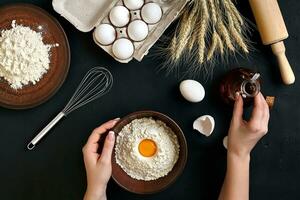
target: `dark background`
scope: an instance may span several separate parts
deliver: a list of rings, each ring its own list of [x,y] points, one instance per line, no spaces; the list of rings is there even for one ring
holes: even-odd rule
[[[64,27],[70,42],[72,57],[70,71],[65,83],[56,95],[46,103],[33,109],[17,111],[0,108],[0,199],[7,200],[17,200],[26,199],[35,200],[82,199],[86,186],[85,173],[81,149],[93,128],[112,118],[121,117],[135,111],[147,109],[159,111],[168,115],[176,121],[183,129],[188,142],[189,152],[188,161],[185,171],[175,184],[165,191],[155,195],[141,196],[126,192],[112,181],[108,185],[108,198],[117,200],[124,199],[196,199],[217,199],[218,194],[224,177],[226,164],[226,152],[222,145],[222,139],[226,135],[232,111],[219,102],[217,90],[220,77],[233,66],[244,66],[259,70],[263,77],[263,91],[265,95],[276,95],[275,107],[272,111],[268,135],[261,140],[252,153],[251,168],[251,199],[260,200],[270,199],[277,200],[293,200],[300,199],[299,187],[300,179],[300,143],[299,122],[300,114],[299,103],[300,99],[299,86],[297,82],[292,86],[284,86],[281,82],[277,65],[269,47],[262,46],[257,32],[253,31],[251,38],[256,50],[251,52],[248,58],[238,57],[226,63],[217,64],[212,78],[207,81],[205,77],[196,74],[196,79],[205,85],[207,94],[203,102],[196,104],[186,102],[180,95],[178,91],[178,85],[182,77],[171,74],[167,77],[165,71],[160,71],[159,67],[164,61],[156,50],[161,43],[157,43],[141,63],[134,61],[127,64],[120,64],[108,55],[93,42],[91,33],[82,33],[75,28],[67,21],[53,11],[50,0],[31,0],[23,1],[1,0],[0,5],[16,2],[23,2],[32,3],[45,9],[57,18]],[[103,98],[71,114],[54,128],[49,136],[39,144],[35,150],[30,152],[26,150],[25,146],[65,105],[83,76],[92,66],[108,66],[114,75],[115,83],[111,92]],[[290,35],[286,42],[288,57],[297,77],[300,78],[300,70],[298,66],[300,61],[299,46],[300,23],[297,22],[300,15],[300,2],[296,0],[279,0],[281,7]],[[216,123],[216,128],[212,136],[207,138],[192,130],[192,121],[203,114],[209,114],[215,117]],[[247,1],[238,1],[241,12],[249,19],[254,21]],[[182,67],[192,67],[187,62]],[[172,27],[167,32],[172,32]]]

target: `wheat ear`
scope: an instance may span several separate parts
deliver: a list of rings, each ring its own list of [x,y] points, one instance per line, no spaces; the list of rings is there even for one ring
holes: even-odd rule
[[[190,38],[189,41],[188,45],[188,49],[190,52],[193,48],[197,37],[197,34],[193,33],[192,33]]]
[[[191,31],[190,38],[188,40],[188,49],[190,52],[193,48],[197,37],[197,34],[195,34],[195,28],[198,17],[197,15],[198,11],[197,7],[195,5],[195,3],[194,3],[191,14],[190,13],[191,21],[192,24],[190,25],[193,27]]]
[[[223,42],[220,37],[218,33],[216,31],[216,38],[218,43],[218,47],[220,51],[220,54],[223,55],[224,53],[224,46]]]
[[[210,9],[211,15],[213,26],[215,26],[217,22],[217,17],[215,5],[213,1],[214,0],[208,0],[208,4]]]
[[[240,13],[237,9],[235,5],[232,1],[233,0],[227,0],[228,2],[228,4],[232,13],[242,26],[243,24],[244,26],[244,22],[243,18],[242,18]]]
[[[231,19],[232,20],[235,27],[240,34],[242,31],[242,23],[241,23],[231,7],[230,3],[232,4],[231,0],[224,0],[224,5],[227,10],[226,14],[227,12],[227,14]]]
[[[179,35],[178,33],[177,42],[177,47],[175,51],[175,55],[174,56],[175,60],[178,60],[180,58],[187,43],[187,39],[190,34],[191,27],[188,23],[188,20],[189,16],[187,11],[185,11],[183,15],[182,21],[181,22],[182,26],[180,26]]]
[[[190,35],[191,37],[192,32],[195,22],[195,20],[193,20],[196,13],[196,9],[192,9],[192,11],[190,14],[188,9],[184,11],[183,18],[181,22],[182,26],[180,26],[180,28],[177,40],[177,44],[178,44],[175,54],[175,60],[178,60],[181,56],[188,42]]]
[[[229,33],[222,21],[218,21],[217,26],[218,32],[223,39],[224,39],[226,45],[230,51],[234,51],[235,49],[231,41]]]
[[[247,46],[245,42],[240,34],[241,33],[238,33],[236,29],[231,27],[230,30],[231,33],[234,39],[235,39],[237,43],[242,49],[245,53],[249,53],[248,47]]]
[[[221,17],[222,10],[220,9],[219,2],[218,0],[215,0],[216,4],[218,4],[217,17],[217,30],[219,34],[224,40],[227,47],[230,51],[235,51],[235,49],[232,43],[229,32],[228,31],[228,30],[225,25],[224,26],[222,15]]]
[[[234,21],[232,17],[232,12],[231,14],[230,7],[228,1],[231,1],[229,0],[224,0],[224,5],[227,10],[227,16],[228,20],[229,30],[232,36],[240,47],[241,47],[244,52],[249,53],[248,48],[243,39],[240,33],[241,31],[241,29],[237,30],[236,29]]]
[[[176,60],[176,56],[175,58],[177,47],[177,38],[176,33],[175,33],[171,41],[169,49],[170,49],[171,56],[171,60],[174,61]]]
[[[207,56],[207,60],[210,60],[213,56],[217,47],[218,43],[217,34],[214,30],[211,41],[211,45],[208,51]]]
[[[223,2],[226,12],[227,16],[230,17],[235,27],[240,34],[242,34],[242,27],[244,23],[244,22],[240,15],[235,6],[232,2],[231,0],[223,0]]]
[[[204,62],[205,44],[205,40],[208,24],[209,15],[208,10],[207,4],[206,0],[200,0],[200,4],[201,8],[202,11],[201,16],[200,28],[198,36],[198,59],[200,64],[202,64]]]
[[[214,1],[215,0],[208,0],[208,3],[211,15],[212,23],[213,32],[212,35],[211,44],[207,54],[207,60],[211,60],[212,59],[214,54],[217,49],[219,49],[221,55],[225,54],[224,53],[224,46],[222,41],[220,37],[215,28],[217,24],[217,18],[216,7]]]

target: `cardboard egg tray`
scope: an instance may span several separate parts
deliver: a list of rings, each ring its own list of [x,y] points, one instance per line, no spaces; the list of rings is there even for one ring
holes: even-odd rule
[[[122,0],[53,0],[52,3],[55,11],[72,23],[77,29],[83,32],[88,32],[92,30],[96,27],[102,24],[110,24],[116,29],[116,37],[115,41],[121,38],[127,38],[133,43],[134,49],[132,56],[127,59],[120,59],[114,55],[112,48],[114,42],[109,45],[103,45],[98,42],[95,36],[95,30],[93,35],[95,43],[98,45],[118,61],[122,63],[127,63],[134,58],[140,62],[149,50],[161,36],[168,27],[177,17],[189,0],[144,0],[144,6],[149,3],[155,3],[159,5],[162,11],[162,17],[156,24],[147,24],[148,28],[148,34],[146,39],[137,42],[132,40],[128,35],[127,27],[133,20],[143,20],[141,13],[142,7],[137,10],[131,10],[127,8],[130,13],[130,19],[128,24],[122,27],[117,27],[112,24],[109,15],[110,11],[116,6],[126,6]]]

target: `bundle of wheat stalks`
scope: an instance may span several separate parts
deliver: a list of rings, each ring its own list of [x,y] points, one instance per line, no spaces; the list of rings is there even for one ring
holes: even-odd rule
[[[232,0],[193,0],[182,13],[181,19],[169,46],[169,50],[170,54],[169,58],[172,64],[178,63],[181,58],[189,56],[197,59],[198,64],[202,64],[208,61],[212,61],[216,56],[220,55],[221,57],[240,50],[245,53],[249,53],[249,49],[246,37],[246,29],[247,27],[245,22]]]

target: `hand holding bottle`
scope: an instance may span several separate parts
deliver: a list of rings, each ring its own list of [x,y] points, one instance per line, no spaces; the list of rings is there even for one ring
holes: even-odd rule
[[[234,107],[233,115],[228,135],[228,153],[232,153],[241,156],[245,156],[249,155],[251,151],[259,140],[268,132],[269,114],[269,108],[267,103],[261,93],[254,97],[254,105],[251,117],[249,121],[243,120],[243,100],[241,96],[237,94],[236,101]]]

